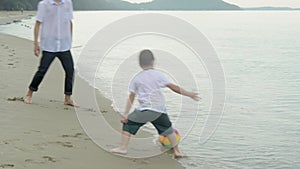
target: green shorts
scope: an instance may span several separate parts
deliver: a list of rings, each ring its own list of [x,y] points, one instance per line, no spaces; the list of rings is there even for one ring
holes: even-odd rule
[[[148,122],[151,122],[154,126],[160,135],[167,136],[170,134],[172,134],[174,132],[172,126],[172,124],[167,114],[163,113],[161,113],[149,110],[140,111],[138,110],[133,111],[128,117],[128,121],[127,123],[123,125],[123,131],[126,131],[133,135],[135,135],[139,129],[141,127]]]

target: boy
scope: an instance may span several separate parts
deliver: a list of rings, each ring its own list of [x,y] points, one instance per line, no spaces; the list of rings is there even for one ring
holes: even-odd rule
[[[179,151],[178,146],[176,140],[176,136],[173,130],[172,124],[167,114],[165,102],[164,98],[161,92],[160,93],[160,88],[167,87],[173,91],[177,93],[182,95],[187,96],[197,101],[199,100],[198,94],[194,92],[189,92],[170,82],[163,74],[158,71],[154,70],[154,58],[153,53],[149,50],[142,50],[139,56],[139,64],[143,70],[138,74],[131,80],[129,88],[130,92],[125,111],[123,119],[120,121],[123,123],[122,142],[120,147],[111,150],[112,153],[127,154],[127,150],[129,139],[132,134],[135,135],[140,127],[144,125],[145,123],[150,122],[154,125],[160,135],[167,136],[171,143],[173,148],[175,157],[182,157],[185,155]],[[136,95],[137,95],[140,106],[136,109],[128,116],[130,110]]]

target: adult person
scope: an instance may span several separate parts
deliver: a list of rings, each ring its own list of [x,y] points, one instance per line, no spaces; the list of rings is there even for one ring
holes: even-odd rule
[[[71,99],[74,77],[74,65],[72,55],[70,51],[71,47],[73,26],[72,22],[73,16],[73,5],[71,0],[43,0],[38,3],[38,8],[34,30],[34,52],[35,56],[39,57],[41,51],[42,55],[38,69],[33,78],[31,83],[30,83],[28,91],[24,101],[27,104],[31,104],[32,100],[33,92],[36,92],[48,69],[51,64],[56,57],[59,59],[62,65],[65,72],[65,83],[64,90],[65,98],[64,105],[77,106]],[[40,34],[40,44],[38,43]]]

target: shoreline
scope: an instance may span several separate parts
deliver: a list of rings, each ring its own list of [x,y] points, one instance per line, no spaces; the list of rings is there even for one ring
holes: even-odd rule
[[[37,11],[24,11],[23,14],[19,11],[0,11],[0,25],[4,25],[18,22],[21,22],[21,20],[26,19],[30,19],[30,18],[35,16],[36,12]]]
[[[23,39],[9,35],[0,34],[0,71],[2,79],[0,85],[0,91],[1,95],[0,104],[0,122],[2,127],[0,129],[0,167],[5,168],[22,168],[27,169],[44,168],[58,168],[65,169],[72,168],[76,169],[115,168],[122,168],[126,169],[143,168],[148,169],[161,168],[170,169],[168,168],[182,169],[183,167],[175,160],[168,155],[163,154],[158,156],[142,159],[131,159],[117,156],[103,150],[94,143],[84,132],[77,118],[74,108],[63,105],[63,92],[64,72],[58,60],[54,61],[40,87],[40,91],[33,96],[33,105],[27,105],[22,102],[22,98],[25,94],[29,83],[37,67],[39,59],[32,55],[33,42],[29,40]],[[117,130],[121,130],[121,125],[118,118],[119,114],[113,111],[110,105],[111,101],[105,98],[99,93],[97,93],[97,101],[101,103],[101,107],[107,111],[106,117]],[[76,79],[82,86],[77,86],[77,88],[84,87],[89,84],[76,75]]]

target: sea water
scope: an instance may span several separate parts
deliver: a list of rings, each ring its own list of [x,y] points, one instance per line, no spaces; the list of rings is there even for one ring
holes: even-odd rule
[[[169,114],[176,127],[184,136],[179,147],[191,157],[179,160],[184,166],[191,169],[206,168],[300,168],[300,162],[300,79],[300,70],[299,66],[300,56],[300,21],[300,11],[221,11],[179,12],[173,11],[171,12],[154,12],[175,16],[193,25],[206,36],[215,49],[224,71],[226,84],[225,89],[226,97],[223,115],[217,129],[209,140],[203,143],[199,141],[207,116],[210,112],[212,89],[209,75],[205,69],[205,65],[193,60],[193,53],[177,41],[162,36],[147,34],[137,36],[124,40],[113,48],[102,61],[94,60],[88,61],[96,65],[89,65],[79,73],[84,78],[91,82],[95,80],[94,86],[100,90],[104,95],[114,101],[114,108],[122,112],[127,95],[128,82],[127,73],[139,72],[136,59],[136,52],[143,48],[159,49],[165,51],[167,55],[173,52],[175,59],[167,64],[168,57],[158,57],[156,65],[162,71],[168,70],[170,79],[188,89],[197,90],[202,98],[200,102],[186,101],[187,106],[181,105],[183,98],[167,90],[163,90],[167,100]],[[88,11],[86,12],[75,12],[75,20],[73,50],[75,61],[82,57],[81,52],[88,47],[90,39],[102,28],[124,17],[147,12],[136,12]],[[32,39],[34,19],[18,23],[0,26],[0,32],[16,35],[25,38]],[[180,81],[172,73],[181,68],[189,71],[179,72],[179,79],[187,73],[191,73],[193,78]],[[89,66],[99,66],[96,72],[89,72]],[[155,129],[148,125],[145,130],[155,133]],[[123,68],[130,65],[127,70]],[[94,51],[90,51],[92,56]]]

